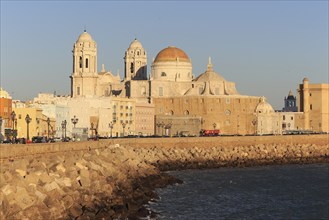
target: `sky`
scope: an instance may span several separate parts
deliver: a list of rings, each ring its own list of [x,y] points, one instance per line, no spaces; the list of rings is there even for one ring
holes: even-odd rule
[[[169,46],[175,46],[185,51],[192,61],[194,77],[206,71],[209,56],[212,61],[214,70],[229,81],[235,82],[238,92],[243,95],[264,96],[275,109],[283,109],[284,99],[291,89],[297,96],[297,88],[305,76],[312,83],[328,83],[329,74],[328,67],[328,1],[182,1],[30,1],[1,1],[1,73],[0,78],[1,86],[15,99],[26,100],[33,99],[39,93],[55,93],[61,95],[70,94],[70,76],[72,72],[72,53],[73,45],[85,28],[97,43],[98,55],[98,72],[102,64],[114,73],[118,71],[123,79],[124,62],[123,57],[131,42],[136,38],[141,42],[148,55],[148,75],[151,69],[152,59],[163,49]]]

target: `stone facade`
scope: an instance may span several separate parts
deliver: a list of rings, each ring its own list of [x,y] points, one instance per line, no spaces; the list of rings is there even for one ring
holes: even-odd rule
[[[299,124],[300,127],[308,130],[312,130],[322,132],[329,132],[329,84],[309,84],[309,80],[306,78],[303,79],[303,84],[299,84],[298,91],[298,111],[304,113],[304,117],[302,123],[304,124]]]
[[[17,138],[26,138],[27,140],[27,124],[25,120],[25,119],[28,114],[31,119],[30,123],[29,124],[29,140],[31,140],[33,136],[48,136],[48,125],[47,121],[48,117],[44,115],[42,109],[33,107],[27,107],[25,108],[13,108],[13,111],[15,111],[17,119]],[[56,123],[55,118],[50,118],[49,136],[53,136],[55,135],[56,127]]]
[[[2,92],[0,95],[0,141],[4,139],[5,131],[7,129],[12,129],[12,122],[11,118],[12,108],[12,101],[11,97],[4,94],[4,92]],[[3,91],[2,88],[1,89],[0,87],[1,91]]]
[[[136,102],[136,106],[135,123],[135,130],[134,134],[136,135],[149,136],[154,135],[154,122],[155,108],[153,104],[146,103]]]

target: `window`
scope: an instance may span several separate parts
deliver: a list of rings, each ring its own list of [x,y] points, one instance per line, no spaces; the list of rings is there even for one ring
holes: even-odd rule
[[[184,115],[189,115],[189,111],[187,110],[185,110],[184,113]]]
[[[285,120],[285,115],[283,115],[283,120]]]
[[[80,95],[80,87],[77,87],[77,95]]]
[[[19,114],[18,117],[18,119],[21,119],[21,114]]]
[[[79,68],[82,68],[82,56],[80,56],[79,59]]]
[[[293,116],[291,116],[291,120],[293,120]]]
[[[131,73],[135,72],[134,71],[134,64],[135,63],[131,62],[130,69]]]
[[[164,77],[166,76],[166,73],[165,72],[161,72],[161,76]]]
[[[86,58],[86,68],[88,68],[88,58]]]
[[[139,51],[137,51],[137,55],[140,55]]]
[[[312,110],[312,103],[310,106],[310,110]]]

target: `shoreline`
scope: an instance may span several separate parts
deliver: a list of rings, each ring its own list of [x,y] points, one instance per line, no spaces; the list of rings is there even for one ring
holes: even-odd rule
[[[148,202],[156,198],[155,189],[182,182],[164,172],[174,170],[253,166],[283,164],[329,163],[329,152],[328,135],[283,138],[278,137],[236,138],[162,139],[121,140],[118,144],[113,142],[117,140],[94,142],[71,143],[60,145],[43,145],[15,146],[1,146],[0,201],[0,219],[21,219],[25,218],[44,219],[137,219],[152,215],[145,207]]]
[[[298,164],[302,165],[313,164],[329,164],[329,157],[321,157],[319,158],[308,158],[305,160],[290,158],[293,160],[279,161],[280,160],[274,161],[247,161],[244,164],[240,163],[229,163],[223,166],[223,165],[218,166],[217,163],[214,167],[210,164],[203,164],[199,163],[186,165],[183,165],[175,169],[172,165],[170,169],[168,169],[168,165],[164,165],[162,170],[160,167],[161,172],[160,175],[164,174],[169,176],[174,179],[167,184],[165,179],[159,187],[157,184],[155,188],[152,184],[147,183],[146,186],[147,190],[153,191],[154,195],[153,197],[150,197],[140,204],[140,209],[136,212],[132,212],[127,215],[128,219],[144,219],[150,217],[153,219],[159,215],[153,210],[147,209],[145,206],[151,201],[158,199],[158,195],[154,192],[159,188],[164,188],[170,185],[177,184],[182,184],[183,181],[167,173],[167,172],[172,171],[197,170],[217,169],[225,167],[231,168],[242,167],[252,167],[280,165],[287,165]]]

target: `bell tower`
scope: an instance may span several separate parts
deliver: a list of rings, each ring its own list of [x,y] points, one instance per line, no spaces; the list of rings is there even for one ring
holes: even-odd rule
[[[130,45],[128,49],[126,50],[124,59],[125,63],[125,79],[126,81],[133,80],[147,80],[147,56],[145,51],[141,43],[136,39],[130,44]]]
[[[92,38],[90,34],[86,30],[79,36],[78,40],[74,44],[72,52],[73,54],[73,72],[71,76],[71,97],[92,97],[96,95],[96,88],[98,76],[97,71],[97,47],[96,43]]]

